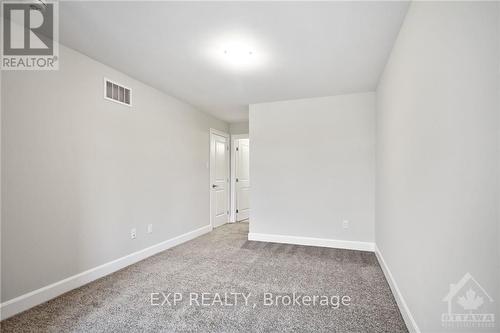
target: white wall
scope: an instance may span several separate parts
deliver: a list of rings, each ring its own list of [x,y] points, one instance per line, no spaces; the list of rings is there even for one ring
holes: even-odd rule
[[[415,320],[423,332],[443,331],[440,315],[448,309],[442,299],[448,293],[450,283],[456,283],[466,272],[470,272],[499,304],[500,265],[498,236],[499,208],[499,96],[499,30],[498,3],[442,2],[413,2],[410,8],[379,85],[377,93],[377,153],[376,242]]]
[[[497,133],[499,142],[498,145],[498,165],[500,166],[500,117],[498,117],[499,124]],[[497,80],[498,92],[498,104],[500,107],[500,67],[499,65],[498,70]],[[498,5],[498,19],[499,23],[497,24],[498,30],[498,36],[500,36],[500,5]],[[500,218],[498,218],[498,244],[500,244],[500,222]],[[498,62],[500,65],[500,45],[498,45]],[[499,183],[500,181],[500,167],[498,169],[498,173]],[[498,195],[498,207],[500,207],[500,195]],[[499,274],[500,276],[500,259],[498,262],[498,266]],[[499,259],[500,257],[500,245],[498,247]],[[499,310],[498,308],[499,316],[500,318],[500,303],[499,305]],[[499,289],[499,293],[500,295],[500,291]],[[500,211],[499,214],[500,216]]]
[[[2,80],[2,301],[7,300],[168,239],[209,224],[209,171],[206,166],[209,158],[209,127],[228,132],[228,125],[181,102],[72,50],[61,46],[60,71],[3,72]],[[103,99],[103,76],[131,87],[133,107],[127,107]],[[137,227],[137,240],[130,240],[130,230]],[[153,234],[146,233],[148,223],[153,223]]]
[[[249,132],[249,123],[247,122],[240,122],[238,123],[232,123],[229,125],[230,129],[230,134],[248,134]]]
[[[374,184],[375,104],[374,93],[357,94],[250,105],[250,170],[252,182],[251,197],[250,232],[268,234],[372,242],[374,238]],[[350,229],[342,229],[342,220],[350,220]]]

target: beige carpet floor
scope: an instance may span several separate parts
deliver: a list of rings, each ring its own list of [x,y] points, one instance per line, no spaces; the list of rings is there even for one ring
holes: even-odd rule
[[[166,251],[61,296],[2,322],[1,332],[289,332],[408,332],[374,253],[366,252],[247,241],[248,223],[237,223],[221,226],[210,233]],[[182,299],[173,304],[172,294],[167,299],[170,305],[163,301],[168,293],[179,293],[177,297]],[[350,301],[343,304],[335,301],[347,295]],[[305,301],[308,297],[317,301],[315,305]]]

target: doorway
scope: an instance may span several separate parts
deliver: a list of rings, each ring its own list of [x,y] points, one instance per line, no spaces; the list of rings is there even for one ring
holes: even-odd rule
[[[236,222],[245,220],[249,218],[250,210],[250,183],[249,160],[249,155],[250,143],[248,134],[244,134],[242,135],[232,135],[231,180],[232,178],[231,197],[231,221]]]
[[[229,218],[229,144],[229,134],[216,130],[210,128],[210,214],[211,224],[213,228],[220,226],[228,222]]]

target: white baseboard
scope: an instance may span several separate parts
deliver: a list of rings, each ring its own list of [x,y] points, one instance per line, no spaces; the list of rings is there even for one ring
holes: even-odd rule
[[[380,251],[376,245],[375,247],[375,253],[393,294],[395,298],[403,318],[406,325],[410,333],[419,333],[421,332],[402,295],[393,276],[386,263]]]
[[[345,249],[365,251],[369,251],[373,252],[375,248],[374,242],[348,241],[344,240],[324,239],[320,238],[304,237],[257,233],[248,233],[248,239],[254,241],[259,241],[279,243],[324,247]]]
[[[158,253],[195,238],[211,231],[213,226],[208,225],[189,232],[120,258],[88,270],[52,284],[12,299],[0,304],[0,316],[1,320],[5,319],[56,297],[62,294],[105,276]]]

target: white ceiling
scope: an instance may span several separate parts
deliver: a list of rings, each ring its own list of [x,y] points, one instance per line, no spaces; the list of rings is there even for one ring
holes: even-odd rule
[[[166,2],[60,2],[60,39],[62,43],[148,84],[191,104],[228,122],[248,120],[248,104],[281,100],[323,96],[374,90],[408,8],[408,2]],[[248,41],[256,56],[266,60],[254,70],[239,71],[221,66],[209,53],[222,38],[241,38]]]

